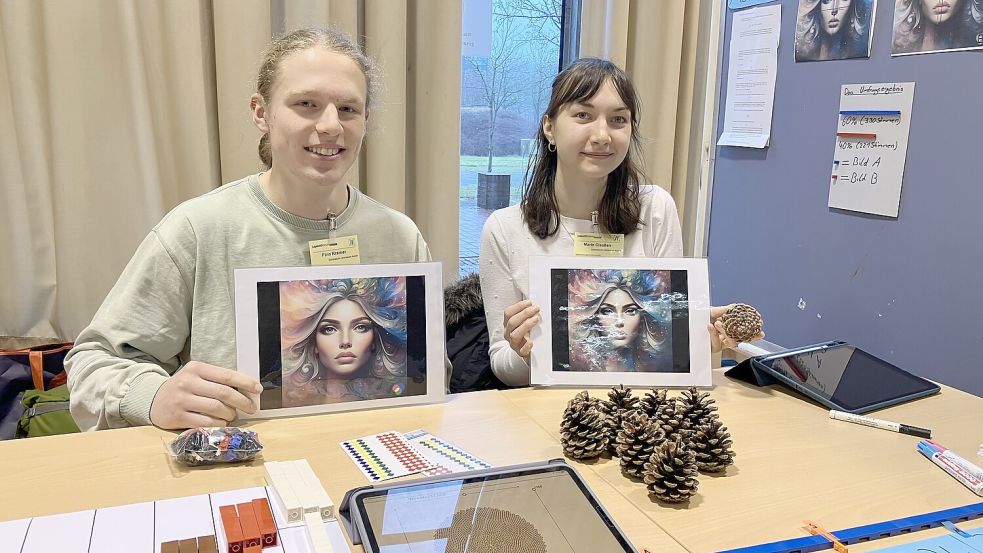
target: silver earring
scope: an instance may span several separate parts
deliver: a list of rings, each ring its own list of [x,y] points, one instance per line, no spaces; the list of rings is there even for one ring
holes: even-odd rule
[[[548,142],[547,150],[550,152],[556,152],[556,146],[554,143],[550,142],[549,144]]]

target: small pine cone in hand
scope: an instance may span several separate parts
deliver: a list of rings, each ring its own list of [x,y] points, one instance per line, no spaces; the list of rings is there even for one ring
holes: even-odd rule
[[[738,303],[733,306],[723,315],[719,319],[723,325],[726,335],[739,342],[744,342],[752,339],[762,331],[763,325],[763,321],[761,315],[754,307],[742,303]]]

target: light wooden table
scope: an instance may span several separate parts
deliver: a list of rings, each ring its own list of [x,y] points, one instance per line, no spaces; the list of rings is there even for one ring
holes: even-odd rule
[[[184,469],[170,462],[164,445],[177,434],[150,428],[133,428],[82,434],[0,442],[0,472],[3,476],[0,521],[265,485],[262,463]],[[563,456],[558,441],[499,392],[491,391],[450,396],[445,404],[394,408],[255,422],[242,425],[257,431],[264,445],[263,460],[307,459],[334,501],[339,504],[347,490],[369,483],[338,444],[344,440],[390,430],[405,432],[422,427],[497,466],[546,460]],[[636,547],[672,553],[686,550],[653,523],[626,496],[593,471],[577,467],[590,486]]]
[[[704,552],[735,548],[807,535],[801,529],[803,519],[810,519],[830,530],[859,526],[983,501],[916,451],[919,438],[829,419],[826,408],[776,386],[761,388],[731,380],[715,369],[712,394],[722,420],[732,434],[736,459],[723,476],[701,476],[697,495],[686,505],[676,506],[658,503],[648,496],[644,485],[622,476],[617,459],[603,459],[590,463],[569,462],[593,471],[645,513],[655,523],[691,551]],[[874,413],[875,417],[932,429],[934,439],[967,458],[980,460],[974,455],[983,439],[983,399],[945,386],[941,394]],[[502,393],[558,441],[563,408],[579,389],[518,389]],[[865,551],[932,536],[916,533],[912,537],[880,541],[851,547],[851,551]],[[606,398],[606,389],[595,389],[590,392]]]

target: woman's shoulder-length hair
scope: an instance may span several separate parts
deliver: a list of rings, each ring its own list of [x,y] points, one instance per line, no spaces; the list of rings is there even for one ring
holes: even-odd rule
[[[639,187],[645,177],[642,168],[638,122],[640,102],[632,81],[625,71],[610,61],[594,58],[581,58],[559,73],[553,81],[550,102],[541,119],[537,134],[534,154],[529,159],[520,207],[526,225],[533,234],[542,239],[557,233],[560,227],[559,211],[554,187],[557,170],[557,153],[548,149],[551,145],[542,128],[546,118],[555,121],[563,108],[572,103],[586,101],[593,97],[606,82],[611,82],[631,114],[631,137],[626,159],[608,176],[604,192],[598,211],[598,223],[606,232],[628,234],[638,229],[641,206]]]

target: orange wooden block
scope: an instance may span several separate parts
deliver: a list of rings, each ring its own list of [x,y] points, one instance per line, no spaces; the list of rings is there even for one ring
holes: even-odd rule
[[[252,546],[246,547],[243,553],[261,553],[263,548],[259,545],[256,545]]]
[[[254,512],[256,516],[262,538],[263,548],[277,546],[277,528],[267,498],[259,498],[252,501]]]
[[[234,505],[226,505],[219,508],[226,539],[228,545],[227,549],[228,553],[243,553],[243,535],[238,514]]]
[[[252,504],[250,503],[242,503],[236,505],[238,512],[243,538],[243,547],[248,547],[256,545],[262,546],[262,538]]]

